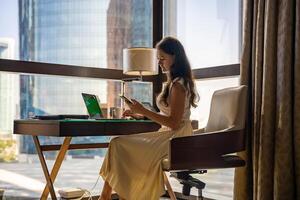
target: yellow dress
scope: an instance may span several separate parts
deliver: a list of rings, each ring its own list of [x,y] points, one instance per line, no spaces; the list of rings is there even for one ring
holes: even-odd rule
[[[186,103],[182,122],[180,128],[176,130],[172,130],[169,128],[164,126],[157,131],[132,135],[116,137],[111,140],[109,145],[108,150],[101,168],[100,174],[109,184],[116,193],[127,200],[156,200],[165,193],[162,165],[161,161],[168,156],[168,147],[170,138],[191,135],[192,131],[191,123],[189,119],[190,115],[189,92],[186,92]],[[158,96],[157,103],[161,113],[168,115],[170,111],[170,109],[160,103]],[[184,80],[180,79],[176,79],[172,82],[177,81],[182,84]]]

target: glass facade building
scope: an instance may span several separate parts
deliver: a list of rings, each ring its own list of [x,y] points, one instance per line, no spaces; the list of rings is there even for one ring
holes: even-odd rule
[[[152,46],[152,18],[149,17],[152,11],[152,1],[148,0],[139,1],[121,0],[90,0],[86,1],[78,0],[67,0],[63,1],[57,0],[33,0],[23,1],[19,0],[19,7],[20,37],[20,60],[73,65],[89,67],[122,69],[122,49],[131,46]],[[44,114],[86,114],[86,110],[81,95],[82,92],[95,94],[99,95],[100,101],[109,107],[116,106],[120,106],[120,99],[117,97],[120,92],[120,83],[116,81],[97,80],[73,78],[27,75],[20,75],[20,114],[21,118],[27,118],[33,115]],[[144,101],[152,102],[152,95],[151,84],[133,84],[133,87],[128,88],[127,92],[140,92],[135,97]],[[30,137],[21,138],[20,149],[22,153],[34,153],[33,144]],[[99,137],[92,140],[94,141],[104,140]],[[52,137],[51,141],[56,142]]]

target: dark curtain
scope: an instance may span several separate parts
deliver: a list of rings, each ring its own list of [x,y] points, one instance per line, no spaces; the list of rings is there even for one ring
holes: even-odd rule
[[[246,151],[239,154],[247,161],[247,167],[236,169],[235,176],[234,199],[253,199],[257,200],[264,199],[300,199],[300,77],[300,0],[244,0],[243,17],[243,40],[241,64],[241,83],[249,86],[247,133],[247,144]]]

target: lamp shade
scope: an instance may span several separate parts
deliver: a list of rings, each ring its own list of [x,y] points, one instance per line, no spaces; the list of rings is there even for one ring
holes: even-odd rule
[[[154,75],[158,74],[158,66],[156,53],[156,49],[152,48],[125,48],[127,49],[123,49],[123,73],[129,75],[145,76],[146,75]]]

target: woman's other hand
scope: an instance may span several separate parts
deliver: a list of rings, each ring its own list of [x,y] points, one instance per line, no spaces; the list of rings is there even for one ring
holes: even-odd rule
[[[134,99],[131,99],[133,103],[129,104],[127,104],[130,109],[132,112],[132,113],[136,113],[139,114],[144,115],[144,112],[146,109],[143,105]]]
[[[135,119],[143,119],[144,117],[144,116],[140,114],[134,113],[130,110],[126,110],[124,111],[122,116],[125,117],[131,117]]]

